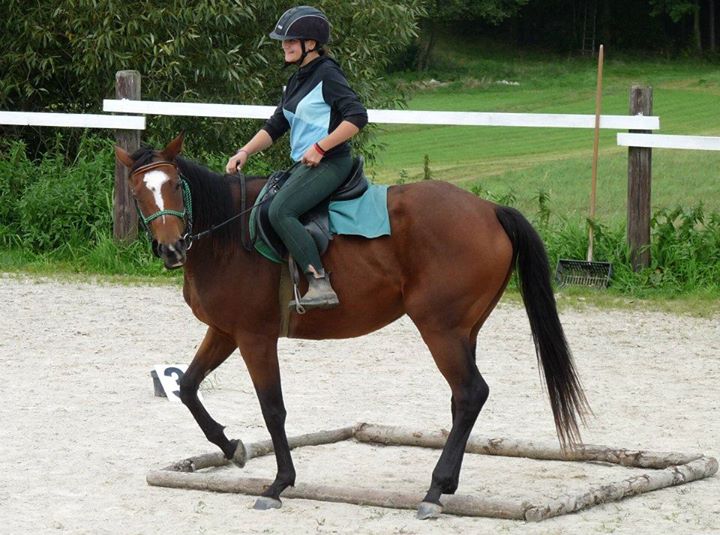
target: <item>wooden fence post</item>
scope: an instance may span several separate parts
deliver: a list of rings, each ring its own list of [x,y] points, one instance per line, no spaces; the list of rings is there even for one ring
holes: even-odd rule
[[[650,250],[651,186],[652,148],[628,147],[628,189],[627,212],[627,238],[631,253],[631,261],[635,272],[650,265]],[[652,87],[631,86],[629,101],[631,115],[639,115],[650,116],[652,112]],[[629,132],[644,133],[651,133],[651,131],[634,131]]]
[[[138,219],[128,180],[129,174],[125,166],[116,160],[115,171],[113,222],[113,235],[115,240],[128,242],[134,240],[137,236]],[[116,98],[122,99],[141,100],[141,77],[139,71],[129,70],[116,72]],[[117,145],[131,153],[137,150],[140,146],[141,131],[137,130],[116,130],[115,134]]]

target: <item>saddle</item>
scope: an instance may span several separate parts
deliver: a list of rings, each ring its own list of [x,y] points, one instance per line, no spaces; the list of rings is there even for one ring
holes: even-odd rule
[[[364,172],[364,159],[360,156],[354,158],[353,166],[347,178],[335,192],[299,218],[300,221],[316,243],[320,255],[324,254],[332,237],[330,230],[329,213],[329,205],[331,201],[351,200],[361,196],[368,189],[369,184]],[[287,253],[287,249],[271,225],[269,218],[269,209],[273,199],[291,174],[283,170],[274,173],[270,176],[266,185],[257,200],[255,205],[257,209],[253,211],[256,237],[262,240],[278,258],[284,258]]]

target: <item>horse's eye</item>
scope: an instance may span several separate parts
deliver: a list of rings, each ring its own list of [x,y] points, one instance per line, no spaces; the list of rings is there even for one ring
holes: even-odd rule
[[[175,186],[175,190],[180,190],[181,188],[181,183],[179,182],[177,182]]]

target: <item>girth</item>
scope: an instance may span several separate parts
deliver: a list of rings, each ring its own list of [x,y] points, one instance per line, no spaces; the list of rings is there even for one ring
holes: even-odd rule
[[[332,237],[330,230],[329,215],[329,203],[333,201],[350,200],[361,196],[368,188],[369,184],[364,173],[364,161],[361,156],[354,158],[353,165],[347,179],[334,193],[304,214],[299,219],[316,243],[320,255],[324,254]],[[255,218],[254,223],[257,237],[265,242],[278,258],[284,258],[287,253],[287,249],[271,225],[269,218],[269,210],[273,199],[290,176],[288,172],[283,170],[273,173],[269,178],[263,194],[259,196],[255,204],[257,208],[253,213]]]

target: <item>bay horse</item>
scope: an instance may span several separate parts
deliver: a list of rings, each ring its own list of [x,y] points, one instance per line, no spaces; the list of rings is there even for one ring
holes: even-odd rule
[[[557,312],[551,284],[550,268],[543,242],[529,222],[517,210],[492,203],[440,180],[388,187],[387,199],[392,235],[373,239],[351,236],[335,236],[324,258],[341,303],[337,308],[290,314],[288,337],[306,339],[336,339],[358,337],[381,328],[406,314],[413,321],[451,390],[452,427],[431,478],[430,487],[418,510],[418,518],[431,518],[441,513],[440,495],[456,492],[466,442],[490,391],[476,364],[476,340],[478,332],[500,299],[515,268],[552,409],[556,431],[563,449],[580,443],[579,423],[590,412]],[[154,248],[168,268],[184,267],[184,297],[195,316],[209,328],[180,384],[180,396],[209,441],[218,446],[229,460],[234,458],[239,441],[227,439],[223,427],[212,418],[196,396],[200,382],[238,348],[252,380],[274,448],[277,465],[276,477],[254,505],[259,509],[281,506],[280,495],[296,478],[285,429],[286,411],[283,399],[277,347],[282,322],[278,296],[281,267],[246,246],[247,215],[220,228],[212,229],[252,205],[265,181],[260,179],[241,180],[237,175],[220,175],[178,156],[182,147],[182,133],[161,150],[141,149],[132,155],[116,146],[116,158],[129,168],[132,193],[154,243]],[[210,229],[207,239],[195,240],[190,250],[190,228],[200,234]]]

